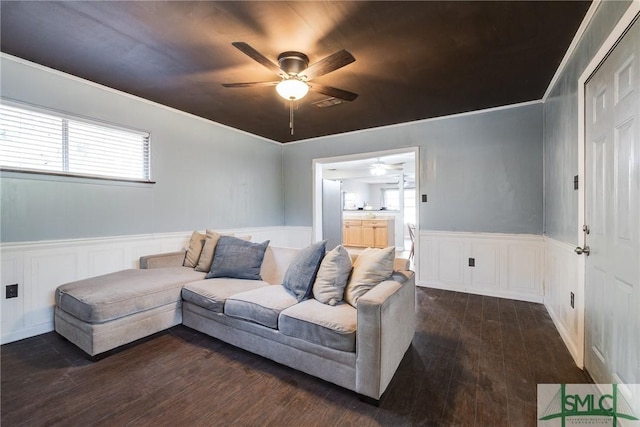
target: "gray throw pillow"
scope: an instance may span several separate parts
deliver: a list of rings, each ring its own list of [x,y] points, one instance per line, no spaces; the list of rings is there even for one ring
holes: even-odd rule
[[[320,302],[326,304],[333,306],[343,300],[344,292],[346,286],[352,269],[352,263],[350,255],[342,245],[338,245],[332,250],[327,253],[321,263],[312,289],[314,298]]]
[[[270,240],[260,243],[254,243],[230,236],[220,236],[216,246],[210,271],[205,277],[207,279],[221,277],[255,280],[261,280],[260,271],[265,252]]]
[[[309,297],[321,262],[325,254],[326,248],[326,240],[313,244],[301,250],[291,262],[285,274],[282,285],[300,301]]]

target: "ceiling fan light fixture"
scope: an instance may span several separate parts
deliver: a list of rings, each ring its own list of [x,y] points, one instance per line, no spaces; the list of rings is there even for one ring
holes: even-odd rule
[[[375,164],[371,166],[370,173],[375,176],[381,176],[386,174],[386,170],[383,165],[379,164]]]
[[[309,86],[304,82],[296,78],[290,78],[282,81],[276,85],[276,90],[281,97],[287,100],[294,101],[301,99],[307,94],[309,90]]]

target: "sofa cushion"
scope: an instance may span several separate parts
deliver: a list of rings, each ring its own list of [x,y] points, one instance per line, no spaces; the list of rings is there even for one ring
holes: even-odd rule
[[[357,306],[357,300],[377,284],[392,276],[395,256],[395,247],[389,247],[384,249],[372,248],[366,248],[357,257],[353,265],[353,270],[350,278],[345,290],[345,301],[355,307]]]
[[[231,236],[220,236],[215,251],[210,271],[206,276],[207,279],[219,277],[227,277],[231,278],[261,280],[260,271],[265,252],[270,240],[260,243],[255,243]]]
[[[56,304],[59,308],[81,320],[90,323],[100,323],[123,317],[132,314],[180,301],[181,289],[184,284],[196,280],[203,280],[203,274],[186,267],[168,267],[145,270],[129,269],[65,284],[58,287],[56,291]]]
[[[194,231],[191,236],[188,248],[185,255],[183,266],[193,268],[197,266],[206,238],[206,236],[202,234],[197,231]]]
[[[272,285],[236,294],[228,298],[224,306],[224,314],[234,317],[254,322],[274,329],[278,329],[278,317],[281,311],[296,304],[298,300],[293,296],[281,285]]]
[[[321,263],[312,288],[314,298],[320,302],[325,304],[334,305],[343,300],[344,290],[347,284],[352,268],[352,263],[350,255],[342,245],[338,245],[332,250],[327,253]]]
[[[302,301],[310,296],[313,284],[315,280],[317,272],[326,250],[326,240],[312,244],[301,250],[291,262],[284,277],[282,285],[295,296],[298,301]]]
[[[185,285],[182,290],[182,299],[189,302],[217,313],[223,313],[223,309],[227,298],[235,294],[259,288],[265,286],[270,286],[266,282],[255,280],[236,279],[226,278],[215,278],[191,282]]]
[[[357,314],[357,310],[349,304],[341,303],[334,306],[327,305],[313,299],[309,299],[286,309],[280,313],[279,322],[279,331],[284,335],[294,337],[320,345],[342,351],[355,352]]]

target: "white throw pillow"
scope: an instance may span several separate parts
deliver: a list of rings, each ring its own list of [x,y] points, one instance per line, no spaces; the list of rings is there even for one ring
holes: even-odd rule
[[[393,272],[394,261],[395,257],[395,247],[392,246],[384,249],[372,248],[367,248],[360,253],[353,264],[353,270],[345,291],[345,298],[346,302],[355,307],[359,298],[379,283],[390,278]]]
[[[313,286],[313,295],[315,299],[322,303],[333,306],[343,300],[344,291],[352,269],[351,257],[345,248],[341,244],[327,253],[321,263]]]

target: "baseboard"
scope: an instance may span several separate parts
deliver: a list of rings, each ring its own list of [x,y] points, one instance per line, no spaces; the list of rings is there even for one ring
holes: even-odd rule
[[[54,323],[52,319],[51,321],[43,323],[27,328],[12,332],[2,336],[2,344],[8,343],[50,332],[54,330]]]
[[[578,367],[583,368],[583,351],[577,347],[577,338],[571,333],[569,331],[561,320],[559,316],[554,310],[552,306],[548,304],[546,300],[545,300],[544,304],[557,330],[575,362]]]
[[[542,296],[536,296],[505,291],[497,291],[478,289],[459,287],[454,287],[436,282],[420,282],[416,283],[416,286],[421,287],[446,290],[493,297],[502,298],[535,303],[543,303],[544,299]]]

